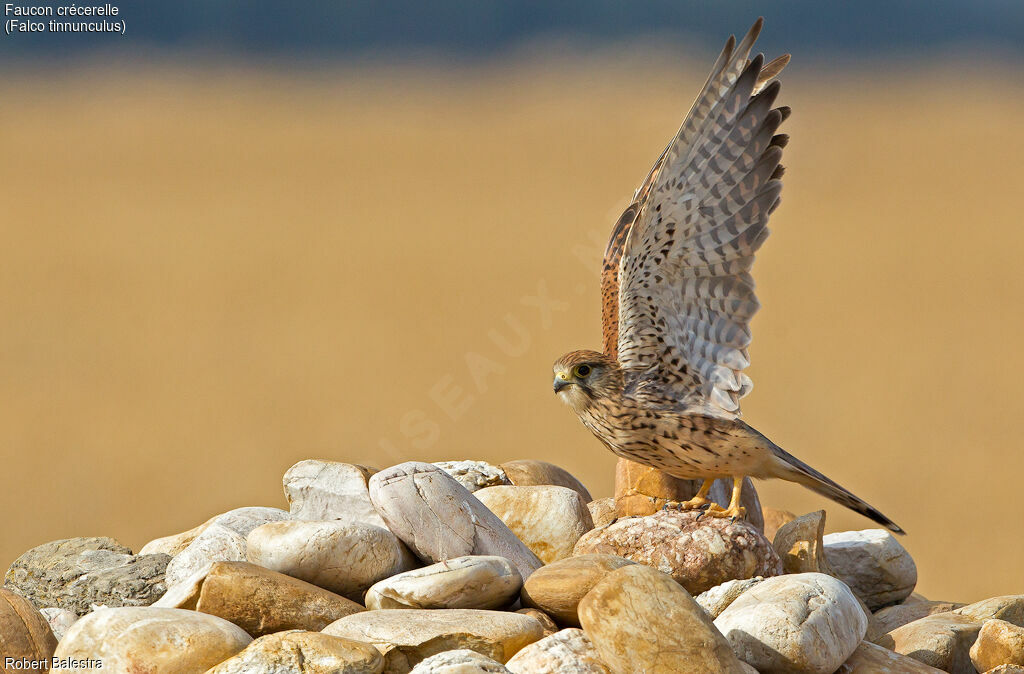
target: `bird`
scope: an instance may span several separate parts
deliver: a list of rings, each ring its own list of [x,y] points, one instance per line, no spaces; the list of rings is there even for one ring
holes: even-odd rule
[[[777,131],[791,113],[789,106],[774,107],[781,87],[778,77],[790,60],[788,53],[766,63],[763,54],[750,54],[764,24],[760,17],[740,42],[730,36],[685,119],[614,226],[603,259],[601,281],[603,350],[573,350],[553,363],[553,390],[607,448],[620,457],[649,466],[678,478],[703,480],[693,499],[671,505],[682,510],[701,510],[699,517],[743,518],[746,510],[740,505],[745,477],[782,479],[800,484],[902,535],[904,530],[867,502],[790,454],[741,419],[740,401],[753,387],[744,369],[749,365],[750,321],[759,307],[751,271],[755,255],[768,236],[767,221],[780,202],[783,150],[790,139]],[[725,509],[707,498],[713,481],[724,478],[734,480],[729,505]]]

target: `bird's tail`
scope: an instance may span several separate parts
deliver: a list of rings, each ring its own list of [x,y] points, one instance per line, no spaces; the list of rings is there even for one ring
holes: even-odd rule
[[[770,447],[775,459],[775,472],[777,477],[798,483],[880,524],[896,534],[905,534],[904,530],[878,510],[846,489],[769,441]]]

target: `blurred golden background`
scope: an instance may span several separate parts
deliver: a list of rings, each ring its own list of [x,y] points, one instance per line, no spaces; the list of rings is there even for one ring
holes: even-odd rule
[[[285,505],[279,478],[295,460],[317,457],[384,466],[408,460],[537,458],[556,462],[579,476],[597,497],[611,494],[614,460],[550,392],[550,363],[568,349],[599,346],[598,263],[611,222],[681,120],[711,63],[710,52],[693,61],[610,53],[551,67],[531,56],[477,67],[351,66],[297,72],[235,67],[195,70],[155,65],[86,68],[42,80],[26,70],[0,82],[2,245],[0,253],[2,471],[0,567],[45,540],[82,535],[112,535],[137,550],[147,540],[191,527],[218,512],[243,505]],[[898,68],[817,69],[799,55],[785,79],[781,101],[794,107],[782,205],[754,270],[764,308],[754,321],[753,392],[745,401],[745,418],[782,446],[862,496],[900,523],[919,568],[919,591],[930,598],[967,601],[1020,591],[1024,511],[1018,490],[1024,460],[1016,428],[1024,395],[1020,341],[1024,287],[1019,275],[1024,88],[1009,65],[908,63]],[[828,508],[830,531],[874,526],[793,484],[760,484],[763,503],[799,512]]]

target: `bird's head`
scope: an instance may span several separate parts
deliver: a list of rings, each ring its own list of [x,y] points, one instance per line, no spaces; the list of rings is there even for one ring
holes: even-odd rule
[[[622,393],[623,381],[621,369],[616,359],[595,351],[581,350],[568,353],[557,360],[553,366],[554,379],[553,384],[554,392],[577,412],[581,412],[600,398],[611,397]]]

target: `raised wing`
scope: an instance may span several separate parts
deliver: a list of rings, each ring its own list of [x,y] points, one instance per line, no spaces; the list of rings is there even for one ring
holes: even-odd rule
[[[608,252],[620,255],[617,278],[618,292],[618,310],[616,316],[617,356],[623,367],[649,370],[680,398],[698,399],[730,412],[739,412],[739,400],[753,385],[743,370],[748,366],[749,321],[759,307],[750,270],[756,252],[768,235],[767,219],[779,203],[782,169],[780,162],[787,136],[774,134],[789,112],[788,108],[772,109],[780,87],[773,79],[786,66],[788,55],[764,65],[762,55],[747,60],[763,23],[760,18],[738,45],[730,38],[680,129],[656,165],[630,208],[636,211],[627,227],[620,218]],[[605,315],[606,351],[610,322]]]

